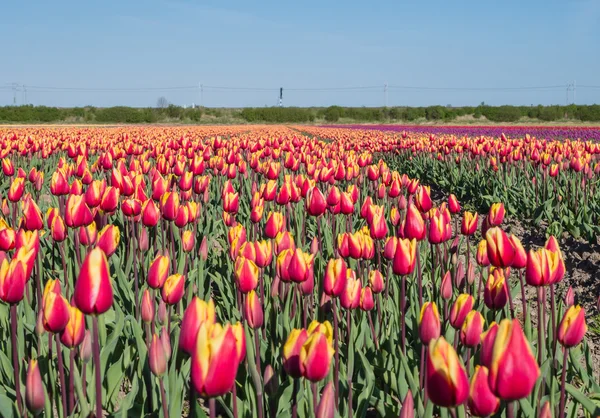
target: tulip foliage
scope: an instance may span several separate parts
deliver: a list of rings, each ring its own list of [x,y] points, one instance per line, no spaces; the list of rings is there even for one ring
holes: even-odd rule
[[[560,145],[528,138],[516,140],[425,138],[350,130],[248,126],[243,127],[6,129],[0,132],[3,190],[0,225],[0,416],[130,416],[319,417],[548,416],[597,415],[600,411],[592,399],[600,393],[586,337],[586,317],[572,289],[563,296],[560,284],[568,273],[559,240],[551,236],[543,247],[526,248],[504,228],[506,218],[532,208],[507,192],[482,209],[463,200],[467,189],[458,188],[446,200],[433,199],[425,181],[435,179],[414,168],[420,164],[434,171],[455,164],[462,173],[478,164],[491,173],[485,181],[501,181],[521,194],[534,186],[537,201],[552,211],[572,210],[571,203],[544,204],[587,176],[569,172],[548,185],[524,186],[528,176],[552,172],[555,158],[578,159],[593,172],[597,148],[585,143]],[[595,192],[582,196],[575,201],[593,202]],[[584,222],[597,217],[590,205]],[[456,185],[453,173],[447,187]]]

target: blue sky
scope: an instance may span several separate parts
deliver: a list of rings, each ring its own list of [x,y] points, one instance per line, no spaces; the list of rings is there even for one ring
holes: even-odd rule
[[[0,106],[13,103],[13,91],[7,83],[16,82],[27,87],[27,103],[64,106],[85,105],[107,106],[112,105],[155,106],[159,95],[178,105],[199,103],[199,89],[159,91],[106,89],[134,89],[188,86],[217,86],[264,88],[272,90],[216,90],[205,87],[202,99],[205,106],[269,106],[277,104],[278,88],[284,87],[284,106],[332,105],[379,106],[385,104],[384,85],[400,86],[492,88],[505,87],[562,86],[544,90],[436,90],[388,89],[388,105],[476,105],[483,101],[490,104],[565,104],[567,82],[576,80],[578,86],[600,86],[600,0],[408,1],[356,1],[332,2],[308,0],[300,2],[274,1],[193,1],[189,0],[103,1],[27,1],[4,3],[0,35],[3,45],[0,61]],[[576,99],[579,104],[600,103],[600,89],[578,87]],[[378,86],[370,90],[292,91],[293,88],[321,88]],[[75,88],[75,90],[44,90],[39,87]],[[17,104],[26,100],[22,92],[18,91]]]

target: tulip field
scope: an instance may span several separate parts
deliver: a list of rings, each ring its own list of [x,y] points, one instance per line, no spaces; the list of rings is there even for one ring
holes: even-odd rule
[[[586,325],[596,314],[597,287],[575,290],[567,246],[574,242],[595,246],[600,232],[600,144],[594,141],[595,130],[566,130],[548,138],[538,132],[519,132],[392,130],[335,127],[246,125],[209,127],[60,127],[0,128],[1,195],[0,244],[0,416],[5,417],[332,417],[600,417],[599,356],[593,340],[598,334]],[[537,237],[539,245],[526,243],[515,222]]]

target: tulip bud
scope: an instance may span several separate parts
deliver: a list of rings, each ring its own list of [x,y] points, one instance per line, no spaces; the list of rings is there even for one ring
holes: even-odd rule
[[[451,326],[458,330],[462,327],[467,315],[472,309],[474,304],[474,299],[472,295],[466,294],[460,294],[455,301],[450,311],[450,315],[449,319]]]
[[[587,331],[587,327],[585,317],[585,311],[581,306],[577,305],[578,306],[572,306],[566,311],[557,331],[557,339],[564,347],[569,348],[576,346],[582,341]]]
[[[239,356],[235,334],[231,326],[223,327],[219,324],[209,324],[205,323],[199,328],[197,339],[192,357],[191,370],[191,378],[194,388],[201,396],[208,397],[220,396],[230,391],[234,383],[239,364]]]
[[[141,314],[142,320],[146,323],[150,323],[154,320],[155,310],[155,306],[154,301],[148,289],[145,290],[142,296],[141,309]]]
[[[149,237],[148,232],[146,228],[141,228],[140,235],[138,239],[139,243],[139,250],[143,252],[147,252],[149,248]]]
[[[488,380],[488,369],[484,366],[477,366],[471,379],[470,384],[468,403],[469,412],[474,416],[479,417],[487,417],[495,414],[499,408],[500,404],[499,399],[490,391]]]
[[[362,289],[361,293],[359,307],[360,305],[361,310],[366,311],[370,311],[374,308],[374,304],[373,293],[370,287],[368,286],[367,286]]]
[[[515,256],[512,263],[512,267],[518,269],[526,267],[527,263],[527,254],[520,241],[516,236],[512,235],[509,238],[515,249]]]
[[[61,216],[57,214],[53,219],[50,227],[52,239],[56,242],[63,242],[67,237],[67,232],[65,224]]]
[[[514,401],[529,396],[540,374],[540,370],[518,321],[505,319],[499,325],[494,343],[490,367],[489,380],[490,388],[495,395],[506,401]]]
[[[543,405],[541,409],[539,414],[539,418],[552,418],[552,412],[551,405],[549,401],[546,401]]]
[[[557,240],[554,236],[550,236],[548,240],[545,245],[545,248],[556,255],[558,260],[556,266],[552,265],[551,268],[554,273],[553,282],[556,283],[561,281],[564,277],[566,270],[564,260]]]
[[[334,418],[336,413],[335,396],[333,382],[329,381],[323,390],[318,406],[316,414],[316,418]]]
[[[325,198],[321,191],[315,186],[308,190],[306,197],[306,210],[309,215],[314,217],[320,216],[324,214],[327,207],[327,203]]]
[[[269,212],[265,226],[265,236],[268,238],[275,238],[279,233],[284,231],[285,227],[285,219],[283,214],[279,212]]]
[[[536,251],[532,250],[528,252],[526,271],[526,283],[532,286],[543,286],[555,283],[556,274],[559,268],[559,258],[558,254],[547,249],[542,248]]]
[[[490,208],[487,218],[488,224],[491,227],[499,226],[503,221],[505,214],[505,209],[503,203],[494,203]]]
[[[496,310],[502,309],[506,304],[508,300],[508,287],[505,278],[505,274],[503,269],[495,269],[488,275],[488,279],[485,285],[484,292],[484,302],[489,309]]]
[[[254,289],[258,286],[259,276],[259,269],[253,261],[246,258],[242,256],[236,258],[234,271],[235,273],[236,282],[240,291],[243,293],[247,293]]]
[[[268,395],[272,395],[277,393],[278,387],[277,375],[275,375],[273,368],[269,363],[265,368],[263,379],[264,383],[265,391]]]
[[[490,264],[496,267],[502,267],[502,268],[511,266],[516,254],[515,248],[510,240],[504,231],[497,227],[492,227],[486,233],[487,254],[489,258]]]
[[[383,206],[372,205],[371,208],[372,217],[369,223],[370,234],[371,238],[380,240],[386,237],[388,230],[387,223]]]
[[[87,364],[91,360],[92,356],[92,335],[90,331],[86,329],[84,337],[79,350],[81,359],[82,359],[83,363]]]
[[[247,241],[241,245],[239,250],[238,253],[238,257],[242,257],[246,258],[251,261],[255,261],[256,259],[256,247],[255,247],[253,242]]]
[[[484,319],[481,313],[477,311],[473,310],[468,313],[462,326],[460,330],[460,339],[462,344],[467,347],[474,348],[480,343],[481,339],[481,334],[483,330],[484,323]]]
[[[85,318],[82,312],[74,306],[69,306],[69,320],[60,337],[62,344],[69,348],[74,348],[83,342],[85,335]]]
[[[113,293],[112,284],[110,278],[110,271],[105,253],[100,249],[96,248],[87,255],[83,263],[77,280],[75,284],[74,295],[75,305],[85,314],[90,315],[95,314],[97,315],[106,312],[113,305]]]
[[[224,212],[231,214],[235,214],[238,212],[239,208],[239,194],[237,193],[227,193],[224,195],[223,202],[223,208]]]
[[[105,181],[95,180],[90,184],[85,193],[85,201],[89,208],[94,208],[101,204],[102,198],[106,189],[106,185]]]
[[[184,312],[180,328],[181,328],[179,344],[179,349],[190,355],[193,354],[198,331],[203,323],[207,322],[213,324],[216,322],[215,309],[213,300],[211,298],[208,303],[195,296]]]
[[[433,209],[430,211],[429,222],[429,230],[428,239],[430,243],[435,244],[439,244],[444,242],[451,238],[451,228],[450,224],[449,215],[447,220],[443,213],[448,213],[437,209]]]
[[[118,227],[114,225],[108,224],[99,232],[96,247],[104,251],[107,257],[109,257],[114,254],[119,245],[120,239],[120,231]]]
[[[320,246],[318,238],[315,236],[312,241],[311,244],[310,251],[313,256],[319,252],[319,248]]]
[[[275,239],[275,254],[278,255],[284,251],[288,249],[295,250],[295,245],[294,240],[292,236],[287,230],[277,235]]]
[[[263,312],[261,304],[257,294],[253,289],[245,296],[244,307],[244,316],[249,326],[253,329],[260,328],[263,324]]]
[[[448,201],[448,205],[449,209],[452,214],[456,214],[460,212],[461,208],[460,204],[458,200],[454,194],[450,194]]]
[[[360,280],[356,279],[354,274],[351,270],[347,270],[347,282],[346,287],[343,291],[340,296],[340,303],[343,308],[348,309],[357,309],[360,303],[361,289],[361,284]]]
[[[450,300],[452,298],[453,290],[452,284],[451,273],[450,271],[447,271],[442,279],[441,286],[441,294],[442,298],[446,300]]]
[[[194,231],[188,230],[187,230],[183,232],[182,237],[182,248],[184,252],[188,253],[192,251],[194,247],[195,243],[193,232]]]
[[[377,270],[373,270],[369,272],[369,284],[373,292],[373,293],[377,294],[382,292],[384,290],[385,286],[383,275]]]
[[[167,278],[162,289],[161,295],[164,302],[169,305],[174,305],[178,303],[183,296],[185,288],[185,276],[178,274],[173,274]]]
[[[290,280],[299,283],[304,282],[308,278],[308,274],[314,262],[314,257],[312,254],[304,253],[300,248],[296,248],[293,253],[289,262],[288,267],[288,272]]]
[[[404,225],[403,233],[405,238],[411,239],[415,239],[419,241],[424,239],[426,234],[426,230],[425,223],[421,214],[415,205],[411,203],[408,207]]]
[[[6,177],[11,177],[13,176],[15,171],[14,166],[11,160],[7,157],[2,159],[2,168],[3,172]]]
[[[443,336],[430,342],[427,352],[426,387],[431,400],[435,405],[446,407],[452,407],[463,404],[467,399],[469,392],[469,385],[467,375],[465,370],[453,347],[447,343]]]
[[[565,306],[568,308],[575,304],[575,297],[573,289],[570,285],[565,295],[564,300]]]
[[[199,254],[200,258],[204,261],[206,261],[208,257],[208,243],[207,236],[204,236],[201,242],[199,250]]]
[[[300,358],[300,354],[302,347],[308,337],[307,330],[293,329],[289,335],[287,340],[283,348],[283,365],[288,375],[294,378],[298,378],[302,376],[302,372]]]
[[[347,276],[346,272],[347,268],[345,261],[341,258],[336,259],[330,259],[327,265],[324,279],[323,280],[324,293],[332,297],[339,296],[343,292],[346,287]]]
[[[167,361],[171,358],[172,350],[171,345],[170,336],[168,332],[168,327],[162,327],[161,331],[160,340],[164,350],[166,357]]]
[[[149,349],[148,355],[150,368],[152,372],[155,376],[162,376],[166,372],[167,368],[167,357],[165,352],[164,347],[159,337],[154,333]]]
[[[45,390],[37,360],[33,359],[29,363],[26,380],[25,389],[25,401],[28,409],[35,417],[42,412],[45,406]]]
[[[168,256],[164,255],[158,255],[152,262],[149,268],[147,275],[147,282],[150,287],[154,289],[158,289],[162,288],[168,276],[169,270],[170,261]]]
[[[141,218],[143,225],[149,227],[153,227],[157,225],[160,219],[160,213],[159,209],[156,204],[153,200],[149,199],[143,203],[141,210]]]
[[[308,332],[308,337],[303,344],[299,354],[300,367],[303,376],[312,382],[317,382],[322,380],[328,375],[330,368],[334,352],[332,345],[332,338],[333,332],[330,325],[327,321],[323,324],[313,321],[310,326]]]
[[[14,230],[8,227],[7,223],[2,219],[0,219],[0,251],[9,251],[15,248],[16,242],[16,234]]]
[[[44,225],[41,211],[35,202],[31,197],[27,198],[26,196],[23,206],[23,217],[24,227],[27,231],[42,230]]]
[[[25,182],[23,178],[16,177],[13,180],[9,188],[7,196],[9,201],[14,202],[18,202],[21,198],[24,192],[25,188]]]
[[[95,222],[93,222],[87,226],[80,226],[78,230],[79,240],[82,246],[90,246],[95,243],[97,239],[98,233]]]
[[[347,233],[343,233],[339,235],[338,235],[337,239],[338,255],[344,258],[346,258],[350,257],[349,241],[351,234]],[[362,252],[362,248],[360,248],[359,252]]]
[[[439,314],[435,302],[425,302],[421,308],[419,322],[419,335],[424,345],[428,345],[430,341],[436,339],[440,336],[441,328],[441,324]]]
[[[477,228],[478,214],[469,212],[464,212],[462,221],[461,226],[461,234],[468,236],[470,236],[474,234]]]
[[[415,267],[417,247],[417,241],[413,238],[412,240],[406,239],[399,239],[392,265],[394,274],[401,275],[407,275],[412,273]]]
[[[415,202],[416,206],[422,214],[423,213],[427,212],[432,208],[433,204],[430,195],[430,187],[426,186],[420,185],[417,190],[415,197]]]
[[[461,260],[456,268],[455,277],[455,283],[457,288],[461,288],[465,277],[465,272],[464,265]],[[453,259],[458,256],[456,254],[452,255]]]
[[[400,412],[399,418],[414,418],[414,402],[412,393],[410,389],[409,389],[402,404],[402,406]]]
[[[87,226],[93,222],[93,216],[89,208],[85,203],[84,197],[82,196],[71,194],[66,203],[65,223],[72,228],[77,228],[81,226]]]
[[[389,260],[393,260],[394,256],[395,255],[398,243],[398,239],[394,236],[387,238],[385,245],[384,246],[384,252],[383,254],[385,258]]]
[[[478,245],[476,256],[476,260],[478,264],[482,267],[486,267],[489,266],[490,262],[488,256],[487,248],[487,244],[486,240],[481,240],[479,244]]]
[[[474,263],[469,263],[467,270],[467,281],[469,285],[472,285],[474,283],[475,279],[475,268]]]
[[[400,210],[404,210],[407,208],[408,204],[406,197],[403,195],[401,195],[398,202],[398,207]]]

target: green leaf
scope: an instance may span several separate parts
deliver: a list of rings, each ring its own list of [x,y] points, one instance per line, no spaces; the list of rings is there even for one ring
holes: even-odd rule
[[[375,376],[372,367],[370,363],[365,356],[363,352],[359,350],[358,352],[362,365],[362,370],[365,374],[366,382],[366,386],[361,390],[357,401],[358,407],[356,412],[357,416],[361,417],[366,416],[366,413],[369,406],[369,401],[373,392],[375,384]]]
[[[14,416],[18,416],[15,406],[14,402],[3,393],[0,396],[0,416],[7,418],[11,418]]]
[[[571,384],[566,383],[565,388],[567,392],[593,416],[600,416],[600,408],[592,401]]]

